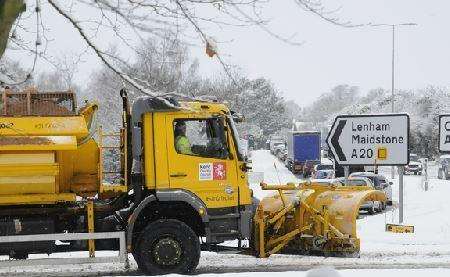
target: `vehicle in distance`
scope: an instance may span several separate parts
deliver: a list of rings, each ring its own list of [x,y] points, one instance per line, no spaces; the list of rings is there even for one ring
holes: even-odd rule
[[[438,160],[437,162],[438,168],[438,179],[443,179],[448,180],[450,177],[449,169],[450,165],[450,155],[446,154],[447,155],[441,155]]]
[[[419,160],[419,158],[417,154],[410,154],[410,161],[408,165],[404,166],[404,174],[408,174],[421,175],[423,169],[422,164]]]
[[[321,169],[316,171],[312,174],[312,178],[317,179],[333,179],[334,177],[334,170],[332,169]]]
[[[321,163],[321,132],[311,132],[295,131],[290,133],[289,132],[287,143],[288,153],[287,160],[286,164],[288,169],[295,174],[303,174],[303,177],[311,176],[314,166]]]
[[[351,177],[347,178],[343,177],[335,179],[335,183],[341,183],[343,187],[344,186],[352,186],[359,187],[363,186],[377,189],[376,188],[374,184],[369,178],[365,177],[357,176],[359,177]],[[381,212],[386,209],[386,202],[378,201],[367,201],[360,206],[360,211],[367,211],[370,215],[374,214],[378,212]],[[385,191],[386,196],[387,198],[387,195]]]
[[[284,150],[279,151],[277,155],[277,157],[280,161],[284,162],[286,160],[287,154],[287,149],[282,149]]]
[[[276,145],[273,148],[273,153],[271,153],[277,157],[279,157],[280,153],[284,152],[284,151],[286,148],[284,141],[283,143],[274,144]]]
[[[314,166],[314,172],[320,170],[334,170],[334,168],[333,164],[325,164],[321,163],[323,164],[318,164]]]
[[[378,190],[384,191],[386,195],[387,200],[386,203],[388,205],[392,205],[392,182],[388,182],[385,176],[381,175],[382,174],[377,174],[370,172],[355,172],[351,174],[350,173],[350,177],[363,177],[369,179],[373,184],[375,189]]]

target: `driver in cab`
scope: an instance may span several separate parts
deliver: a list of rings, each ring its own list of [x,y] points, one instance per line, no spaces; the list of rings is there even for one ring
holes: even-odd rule
[[[175,147],[177,152],[181,154],[192,155],[193,155],[193,153],[191,149],[191,145],[189,140],[186,135],[186,123],[183,121],[178,121],[175,126],[174,134],[175,138]]]

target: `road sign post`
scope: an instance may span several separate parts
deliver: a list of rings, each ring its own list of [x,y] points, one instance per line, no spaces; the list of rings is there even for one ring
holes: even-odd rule
[[[399,224],[402,224],[404,219],[404,187],[403,180],[404,172],[404,168],[403,166],[399,166],[398,168],[399,178]]]
[[[379,166],[398,166],[399,176],[399,222],[403,223],[403,167],[409,163],[409,116],[406,114],[382,114],[380,115],[343,115],[337,116],[331,128],[326,141],[337,163],[345,167],[352,165],[371,165],[376,164]],[[449,152],[450,150],[450,129],[449,131]]]
[[[424,161],[423,169],[424,173],[424,185],[425,191],[428,191],[428,183],[429,185],[428,178],[428,160],[427,157]]]

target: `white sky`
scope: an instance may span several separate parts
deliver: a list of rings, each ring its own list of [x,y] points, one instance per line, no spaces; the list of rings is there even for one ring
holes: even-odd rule
[[[257,27],[236,28],[226,27],[221,30],[209,30],[216,39],[226,43],[219,43],[219,51],[228,63],[237,65],[251,77],[269,77],[287,99],[292,99],[302,106],[309,104],[322,93],[339,84],[358,85],[364,93],[371,88],[382,87],[390,90],[391,74],[391,32],[389,27],[344,28],[332,25],[307,12],[301,10],[290,0],[273,0],[263,14],[272,20],[269,26],[273,32],[283,36],[289,36],[296,33],[295,40],[306,42],[301,46],[292,46],[274,38]],[[332,9],[343,6],[337,14],[343,21],[349,20],[355,23],[391,23],[414,22],[420,25],[413,27],[400,27],[396,34],[396,88],[411,89],[434,85],[447,86],[450,69],[450,38],[449,34],[450,20],[450,1],[446,0],[423,1],[419,0],[323,0],[324,5]],[[50,30],[49,35],[55,39],[50,45],[49,51],[60,55],[65,52],[79,52],[85,49],[85,44],[65,20],[57,16],[44,5],[44,13],[45,23]],[[203,47],[191,47],[192,55],[200,60],[201,72],[206,75],[212,75],[221,68],[216,60],[206,57]],[[83,56],[84,62],[76,76],[77,81],[83,84],[87,84],[91,72],[100,66],[100,60],[91,54]],[[110,34],[102,33],[97,37],[97,43],[104,47],[116,41]],[[29,55],[8,52],[9,56],[19,59],[28,67],[31,63]],[[52,70],[48,64],[40,62],[37,70]]]

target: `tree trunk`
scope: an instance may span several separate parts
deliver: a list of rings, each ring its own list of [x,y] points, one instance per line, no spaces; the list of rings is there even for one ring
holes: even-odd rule
[[[5,50],[9,38],[9,34],[12,26],[14,22],[17,18],[21,12],[25,11],[25,5],[23,0],[0,0],[0,58],[2,57]]]

